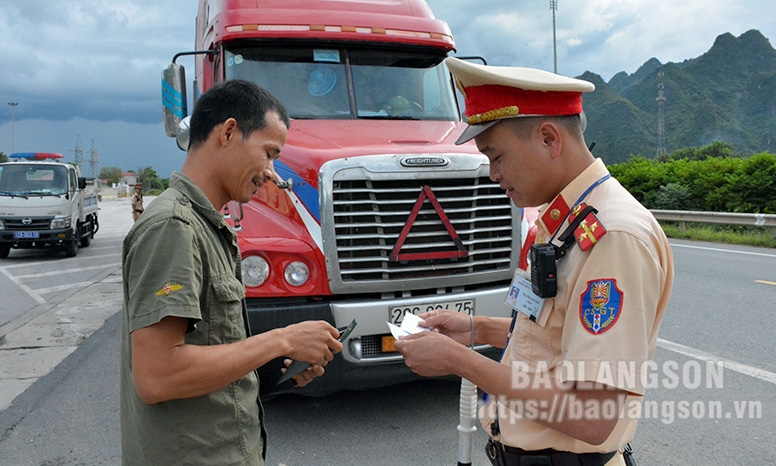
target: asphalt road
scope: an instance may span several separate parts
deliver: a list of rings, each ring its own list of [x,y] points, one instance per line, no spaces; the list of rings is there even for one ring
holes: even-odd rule
[[[100,228],[89,247],[79,247],[76,257],[68,258],[60,249],[50,248],[26,249],[12,249],[8,257],[0,260],[0,290],[2,297],[0,308],[0,328],[20,318],[24,319],[25,314],[39,305],[58,300],[88,285],[107,270],[120,266],[121,246],[124,236],[133,223],[129,198],[120,199],[107,199],[99,203],[98,219],[100,223]]]
[[[771,314],[776,300],[776,254],[774,250],[672,241],[676,262],[675,289],[662,326],[656,356],[655,387],[648,390],[647,401],[653,410],[643,413],[634,443],[638,465],[696,465],[773,464],[776,457],[776,415],[776,344],[773,336],[776,324]],[[458,381],[429,380],[362,392],[342,392],[319,398],[281,396],[265,403],[270,440],[267,465],[455,465],[458,440]],[[0,462],[3,466],[120,465],[118,402],[118,336],[120,321],[116,314],[58,366],[17,398],[11,408],[0,412]],[[474,466],[489,465],[482,452],[485,435],[479,428],[474,444]]]

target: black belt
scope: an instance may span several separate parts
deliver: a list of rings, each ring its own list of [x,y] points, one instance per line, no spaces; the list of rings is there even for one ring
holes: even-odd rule
[[[617,452],[603,453],[575,453],[559,451],[552,449],[529,451],[504,445],[504,456],[507,466],[604,466]]]

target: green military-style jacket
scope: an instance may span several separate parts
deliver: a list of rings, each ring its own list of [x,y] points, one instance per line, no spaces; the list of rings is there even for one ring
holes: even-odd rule
[[[170,187],[150,204],[125,238],[123,248],[123,286],[124,298],[121,349],[121,420],[123,465],[263,465],[266,440],[256,372],[251,372],[222,390],[203,396],[148,405],[140,400],[134,388],[131,370],[131,331],[153,325],[168,316],[187,318],[190,324],[185,343],[196,345],[216,345],[233,343],[247,338],[249,334],[244,291],[240,271],[240,254],[235,235],[201,190],[185,174],[174,172],[170,181]]]

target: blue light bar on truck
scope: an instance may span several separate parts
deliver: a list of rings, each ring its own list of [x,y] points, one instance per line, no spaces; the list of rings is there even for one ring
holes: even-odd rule
[[[63,158],[63,155],[58,153],[44,152],[21,152],[17,153],[13,153],[9,155],[9,158],[28,159],[42,160],[47,159],[59,159]]]

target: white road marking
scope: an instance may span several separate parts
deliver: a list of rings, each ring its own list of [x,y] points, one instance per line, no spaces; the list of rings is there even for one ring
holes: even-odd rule
[[[727,249],[707,247],[688,245],[670,243],[672,247],[676,247],[685,248],[706,250],[710,251],[723,252],[751,255],[776,258],[776,254],[761,253],[755,252],[743,251]]]
[[[676,343],[658,338],[656,346],[703,361],[720,362],[724,363],[724,368],[765,381],[772,384],[776,384],[776,373],[768,371],[741,363],[724,358]]]

